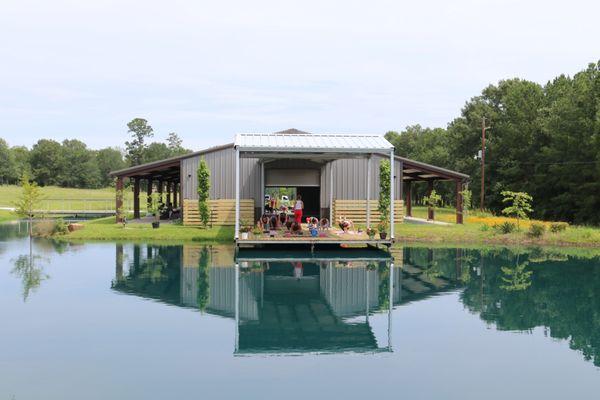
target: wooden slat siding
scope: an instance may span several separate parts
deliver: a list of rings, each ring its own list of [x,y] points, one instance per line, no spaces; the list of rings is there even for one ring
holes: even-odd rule
[[[366,200],[346,200],[334,199],[334,218],[336,222],[342,214],[346,218],[351,220],[356,224],[364,225],[366,222],[367,212],[366,214],[367,204]],[[380,214],[378,210],[378,201],[370,201],[371,215],[371,225],[376,226],[380,219]],[[395,200],[395,223],[403,223],[403,200]]]
[[[211,211],[211,215],[209,224],[221,226],[226,225],[235,225],[235,200],[231,199],[224,199],[222,200],[209,200],[209,206]],[[184,199],[183,206],[184,217],[183,221],[184,225],[200,225],[200,221],[198,209],[198,200]],[[240,202],[240,216],[242,221],[246,221],[251,224],[254,224],[254,199],[242,199]]]

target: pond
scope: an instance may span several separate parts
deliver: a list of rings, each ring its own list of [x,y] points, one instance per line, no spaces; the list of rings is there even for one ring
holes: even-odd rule
[[[231,246],[209,246],[198,243],[169,246],[105,243],[68,244],[36,239],[30,242],[18,225],[1,225],[0,238],[0,399],[54,399],[277,398],[296,399],[319,398],[361,399],[382,396],[431,399],[590,398],[600,390],[600,258],[552,250],[505,248],[472,249],[395,246],[391,254],[364,250],[322,251],[313,254],[297,251],[242,251],[236,256]]]

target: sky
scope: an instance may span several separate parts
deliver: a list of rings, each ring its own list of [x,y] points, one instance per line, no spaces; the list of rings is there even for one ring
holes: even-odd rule
[[[270,132],[293,128],[318,133],[362,133],[379,134],[413,125],[442,127],[459,115],[464,103],[492,82],[517,77],[544,83],[562,73],[572,75],[600,58],[600,2],[595,0],[545,1],[429,1],[309,1],[127,1],[54,1],[0,0],[0,136],[13,145],[33,145],[39,138],[78,138],[93,148],[122,145],[128,137],[126,123],[136,117],[146,118],[155,130],[155,140],[164,140],[169,132],[178,132],[186,147],[196,150],[232,141],[236,132]]]

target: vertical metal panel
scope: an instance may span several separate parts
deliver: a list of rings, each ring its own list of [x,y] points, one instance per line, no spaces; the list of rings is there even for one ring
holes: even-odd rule
[[[333,269],[325,273],[321,271],[320,278],[320,285],[321,293],[325,298],[335,315],[339,317],[346,317],[356,315],[364,315],[367,308],[372,309],[378,307],[379,276],[376,270],[369,270],[365,267],[335,267],[332,264],[327,267]],[[365,279],[368,273],[369,279]],[[367,284],[370,286],[367,291]],[[368,294],[368,304],[367,301],[367,292]]]
[[[366,199],[367,159],[344,159],[334,161],[324,166],[321,175],[321,207],[324,208],[330,207],[329,194],[330,187],[329,178],[329,169],[333,168],[334,172],[333,193],[333,199],[356,200],[362,200]],[[372,159],[371,172],[371,191],[370,196],[371,200],[376,201],[379,199],[379,167],[381,160],[385,158],[375,154]],[[396,173],[394,196],[396,200],[402,199],[402,194],[400,170],[402,172],[402,161],[396,160],[394,166]]]
[[[233,147],[211,152],[182,160],[181,172],[182,194],[184,199],[197,199],[197,176],[196,172],[201,158],[204,157],[211,173],[211,178],[210,199],[233,199],[235,194],[235,152]],[[260,168],[258,163],[258,159],[250,158],[240,159],[240,187],[242,199],[255,199],[255,204],[259,204],[261,190],[260,187]]]

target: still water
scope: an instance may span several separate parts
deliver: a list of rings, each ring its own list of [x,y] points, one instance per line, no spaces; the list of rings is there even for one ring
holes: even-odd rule
[[[0,227],[0,399],[162,399],[173,398],[322,399],[406,398],[413,399],[528,399],[597,398],[600,387],[600,258],[536,249],[446,249],[398,246],[391,254],[365,251],[283,252],[241,252],[236,259],[231,247],[196,244],[173,246],[104,243],[66,244],[23,238],[14,225]]]

